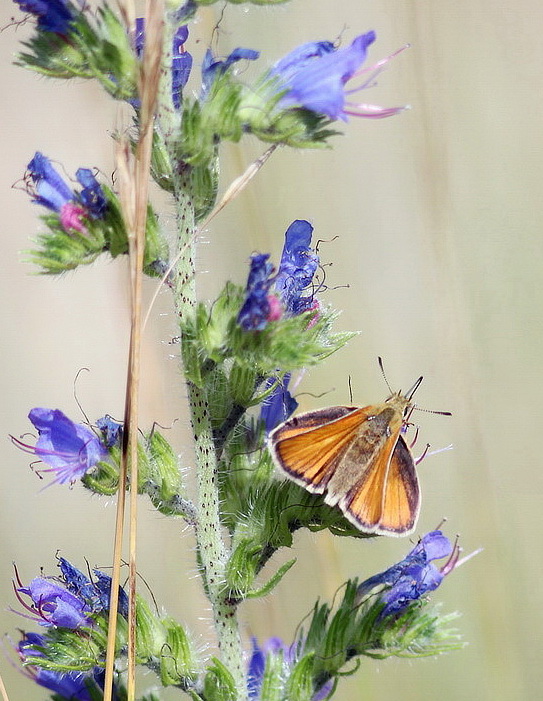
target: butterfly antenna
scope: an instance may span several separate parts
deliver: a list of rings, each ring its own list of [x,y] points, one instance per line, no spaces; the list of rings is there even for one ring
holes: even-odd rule
[[[392,394],[394,394],[393,390],[391,388],[386,376],[384,369],[383,361],[381,357],[378,357],[378,361],[381,372],[384,380],[392,396]]]
[[[430,410],[422,408],[417,406],[413,406],[413,410],[415,410],[427,413],[431,413],[439,415],[448,416],[452,416],[452,412],[446,411],[442,411]]]
[[[406,392],[405,396],[409,402],[412,398],[419,387],[423,380],[423,376],[420,376],[409,390]]]
[[[348,378],[348,382],[350,399],[350,402],[352,405],[353,401],[353,397],[351,377],[349,374]]]

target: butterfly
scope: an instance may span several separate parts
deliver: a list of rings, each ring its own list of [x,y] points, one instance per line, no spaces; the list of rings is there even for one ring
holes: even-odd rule
[[[423,378],[419,377],[407,394],[393,393],[382,403],[364,407],[348,406],[336,406],[303,413],[282,423],[271,432],[268,439],[270,452],[277,466],[291,479],[312,493],[324,494],[324,502],[331,506],[338,506],[348,520],[364,533],[379,535],[406,536],[414,531],[419,514],[421,498],[415,460],[404,437],[410,414],[414,407],[412,399]],[[450,412],[434,412],[446,415]]]

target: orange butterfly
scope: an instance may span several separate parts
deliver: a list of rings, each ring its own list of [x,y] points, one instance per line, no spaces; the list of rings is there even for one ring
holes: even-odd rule
[[[311,492],[324,495],[325,502],[331,506],[338,506],[348,520],[363,532],[372,534],[402,536],[414,532],[420,508],[420,489],[414,460],[410,449],[402,435],[402,429],[413,406],[412,397],[422,381],[421,376],[406,394],[394,393],[383,403],[364,407],[336,406],[304,413],[288,420],[273,430],[269,436],[269,448],[274,461],[291,479]],[[449,412],[435,412],[449,415]]]

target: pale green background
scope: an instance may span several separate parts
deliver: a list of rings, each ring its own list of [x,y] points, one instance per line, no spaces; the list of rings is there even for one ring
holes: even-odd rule
[[[271,251],[277,261],[285,228],[296,217],[310,218],[320,239],[340,238],[320,248],[331,288],[323,299],[344,310],[339,326],[363,333],[319,370],[307,373],[299,390],[327,396],[300,398],[303,409],[348,401],[348,375],[358,404],[379,402],[387,395],[375,358],[383,355],[391,384],[406,389],[420,373],[426,378],[416,400],[429,409],[452,410],[453,419],[419,413],[421,447],[429,440],[435,449],[453,442],[455,449],[425,460],[419,469],[424,496],[419,533],[432,529],[447,515],[449,535],[459,532],[466,552],[484,546],[484,552],[449,578],[435,596],[447,609],[464,612],[458,624],[469,647],[448,656],[425,660],[363,661],[359,675],[342,682],[338,701],[452,700],[521,701],[541,698],[543,630],[541,515],[543,480],[540,455],[542,374],[543,182],[543,5],[533,0],[379,0],[297,0],[274,9],[228,8],[219,33],[222,52],[239,45],[260,48],[265,66],[305,40],[343,37],[344,43],[373,27],[379,35],[369,60],[378,60],[408,41],[414,46],[395,60],[363,100],[388,105],[411,103],[413,110],[383,122],[352,119],[329,152],[277,152],[258,178],[204,235],[197,263],[202,296],[212,296],[228,277],[242,283],[250,251]],[[14,559],[25,582],[44,569],[54,574],[56,550],[81,567],[110,565],[114,500],[94,497],[80,488],[48,488],[28,469],[29,458],[13,449],[5,436],[28,431],[27,410],[36,405],[58,407],[78,418],[71,387],[78,369],[88,366],[76,389],[87,415],[121,414],[127,339],[126,262],[105,260],[61,279],[33,278],[19,256],[38,229],[37,208],[12,187],[36,149],[63,163],[70,174],[81,164],[112,172],[111,129],[122,125],[116,107],[96,87],[82,82],[51,82],[9,65],[18,39],[27,36],[27,26],[1,33],[2,221],[2,483],[0,578],[2,609],[14,604],[10,581]],[[300,563],[271,597],[242,609],[245,634],[290,636],[317,596],[329,599],[347,576],[368,576],[404,556],[410,541],[384,538],[368,543],[297,534],[293,550]],[[208,630],[210,614],[199,593],[190,534],[183,524],[160,516],[141,499],[140,572],[166,611],[185,620],[200,651],[212,653],[214,641]],[[186,417],[174,348],[167,341],[176,332],[168,293],[163,293],[145,339],[142,426],[175,424],[168,434],[190,464]],[[224,185],[261,152],[262,146],[250,139],[229,150]],[[4,662],[0,662],[12,701],[46,697]],[[196,29],[206,43],[221,6],[207,12]],[[1,631],[13,631],[25,621],[2,610]],[[16,6],[3,0],[0,26],[6,25]],[[167,205],[164,222],[173,225],[172,207]],[[151,297],[155,284],[146,283],[146,296]]]

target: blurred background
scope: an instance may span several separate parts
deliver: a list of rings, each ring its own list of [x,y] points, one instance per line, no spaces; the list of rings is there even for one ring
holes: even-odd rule
[[[413,47],[396,58],[363,100],[389,106],[409,103],[413,109],[383,122],[352,118],[328,152],[277,152],[243,194],[201,236],[197,278],[202,298],[212,298],[228,278],[244,284],[250,252],[270,252],[277,262],[285,229],[295,217],[312,221],[331,288],[324,299],[343,311],[338,327],[362,333],[318,370],[307,373],[298,389],[301,409],[349,402],[348,380],[351,376],[355,404],[380,402],[388,394],[376,361],[382,355],[391,386],[406,389],[421,373],[425,378],[416,400],[425,408],[452,411],[452,418],[419,413],[421,447],[428,441],[436,449],[452,443],[455,449],[426,459],[419,468],[424,500],[417,532],[432,530],[447,516],[446,533],[459,534],[466,553],[482,546],[485,551],[450,576],[433,598],[447,611],[462,611],[458,626],[467,645],[463,650],[431,660],[363,660],[359,673],[342,681],[337,701],[451,700],[512,701],[540,698],[543,681],[541,650],[543,635],[542,462],[538,444],[542,425],[543,135],[543,5],[533,0],[471,1],[415,0],[297,0],[275,8],[217,6],[203,12],[192,33],[196,68],[220,15],[217,50],[224,54],[238,45],[262,50],[259,66],[269,65],[302,41],[340,38],[345,45],[362,32],[375,28],[379,40],[370,48],[370,64],[409,42]],[[10,27],[0,33],[1,80],[2,322],[0,629],[16,639],[25,621],[6,609],[16,606],[11,587],[14,560],[25,583],[43,571],[56,574],[56,552],[85,570],[85,563],[107,569],[111,562],[115,500],[94,498],[80,486],[46,488],[29,468],[30,458],[11,447],[7,436],[31,430],[26,415],[33,406],[59,407],[74,419],[81,418],[74,397],[74,378],[83,367],[75,392],[89,418],[122,414],[128,319],[126,261],[102,261],[58,279],[35,276],[20,257],[38,231],[38,209],[14,186],[37,149],[62,164],[71,175],[79,166],[98,167],[108,177],[113,170],[112,130],[121,125],[118,107],[89,82],[52,82],[10,65],[20,41],[29,35],[31,26]],[[346,577],[367,577],[402,558],[412,545],[409,539],[342,540],[323,534],[297,534],[291,554],[300,562],[268,599],[246,605],[241,613],[246,636],[291,638],[298,623],[318,597],[329,600]],[[208,611],[196,578],[192,538],[183,523],[160,516],[141,499],[139,571],[166,611],[186,621],[200,650],[213,650]],[[141,427],[157,422],[173,428],[167,434],[188,465],[191,461],[181,374],[170,339],[176,332],[168,293],[162,293],[145,336]],[[266,148],[248,139],[224,150],[223,188]],[[0,660],[11,701],[42,699],[48,695]],[[0,10],[0,27],[7,27],[17,7],[5,1]],[[173,227],[173,208],[163,201],[164,226]],[[147,280],[145,294],[150,299],[156,284]]]

